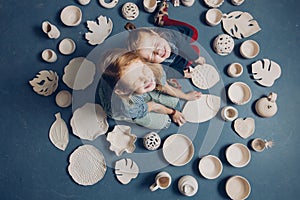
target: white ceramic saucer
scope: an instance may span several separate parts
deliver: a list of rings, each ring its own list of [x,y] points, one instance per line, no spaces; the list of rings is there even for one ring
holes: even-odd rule
[[[219,158],[213,155],[206,155],[208,156],[204,156],[199,162],[198,168],[200,172],[202,175],[203,176],[208,179],[214,179],[220,176],[222,172],[223,168],[222,162],[221,162]]]
[[[249,151],[248,147],[240,143],[235,143],[231,145],[226,149],[226,156],[227,160],[232,166],[237,167],[239,168],[244,167],[250,162],[251,156],[250,149]]]
[[[231,177],[227,180],[225,188],[228,195],[231,199],[236,200],[243,200],[247,198],[250,194],[251,190],[251,188],[250,184],[247,179],[241,176],[236,175]]]
[[[192,158],[194,154],[194,147],[192,141],[186,136],[182,134],[173,134],[166,139],[163,145],[163,154],[165,159],[171,164],[175,166],[182,166],[188,163]]]

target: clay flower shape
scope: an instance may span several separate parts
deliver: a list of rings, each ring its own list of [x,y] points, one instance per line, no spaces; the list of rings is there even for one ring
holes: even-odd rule
[[[113,131],[108,133],[106,138],[110,143],[110,150],[115,152],[117,156],[121,156],[124,151],[128,152],[126,153],[131,153],[135,150],[135,146],[134,144],[137,138],[136,135],[131,134],[131,129],[129,126],[121,125],[116,125],[113,130]]]

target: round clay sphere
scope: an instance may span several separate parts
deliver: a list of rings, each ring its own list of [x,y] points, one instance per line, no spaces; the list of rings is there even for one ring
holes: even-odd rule
[[[56,104],[60,107],[64,108],[70,106],[72,101],[72,96],[70,92],[66,90],[63,90],[59,92],[56,96]]]
[[[143,140],[145,148],[149,150],[154,150],[158,149],[161,143],[161,139],[159,135],[157,133],[153,132],[150,133],[146,135],[145,136]]]

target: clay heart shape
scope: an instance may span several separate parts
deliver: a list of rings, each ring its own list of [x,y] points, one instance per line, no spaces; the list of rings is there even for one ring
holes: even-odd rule
[[[234,128],[237,134],[243,138],[245,139],[252,135],[254,133],[255,127],[255,123],[254,119],[249,117],[249,118],[242,119],[244,118],[239,118],[234,121]]]

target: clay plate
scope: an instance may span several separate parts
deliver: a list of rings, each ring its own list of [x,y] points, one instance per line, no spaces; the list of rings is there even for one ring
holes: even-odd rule
[[[175,166],[182,166],[188,163],[192,158],[194,154],[194,147],[192,141],[186,136],[182,134],[173,134],[166,139],[163,145],[163,154],[165,159],[171,164]]]

